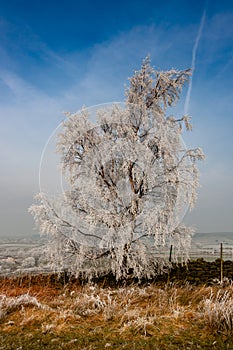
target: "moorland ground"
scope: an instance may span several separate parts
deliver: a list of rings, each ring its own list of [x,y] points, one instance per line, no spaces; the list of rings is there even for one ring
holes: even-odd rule
[[[226,286],[216,284],[211,286],[183,284],[152,284],[120,286],[109,287],[106,283],[101,285],[93,284],[82,284],[75,282],[62,283],[62,280],[40,275],[33,279],[27,278],[1,278],[0,289],[0,349],[4,350],[13,349],[23,350],[38,349],[84,349],[177,349],[233,349],[233,287],[230,282]]]

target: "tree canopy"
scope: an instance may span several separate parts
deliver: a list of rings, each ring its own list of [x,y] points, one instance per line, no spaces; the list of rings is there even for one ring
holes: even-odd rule
[[[110,271],[119,279],[130,275],[138,278],[151,277],[163,271],[169,262],[160,256],[159,252],[164,247],[174,246],[176,253],[182,252],[184,262],[188,257],[192,230],[180,223],[187,207],[194,206],[198,181],[198,170],[195,162],[205,157],[199,148],[187,150],[181,137],[183,129],[191,130],[190,117],[185,115],[178,118],[166,115],[167,107],[175,104],[179,98],[183,86],[191,74],[191,70],[178,71],[174,69],[160,73],[151,67],[149,57],[143,61],[141,69],[130,78],[124,103],[107,104],[96,110],[94,114],[87,107],[74,114],[67,113],[67,118],[63,124],[63,131],[58,135],[57,150],[61,157],[61,163],[68,189],[57,198],[51,198],[42,192],[38,197],[40,203],[30,208],[42,233],[51,235],[54,243],[49,246],[55,268],[64,269],[65,267],[75,274],[85,272],[89,277]]]

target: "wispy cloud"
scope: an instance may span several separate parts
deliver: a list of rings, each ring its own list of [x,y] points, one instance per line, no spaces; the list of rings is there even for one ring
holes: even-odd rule
[[[192,51],[192,59],[191,63],[192,75],[190,78],[188,88],[184,106],[184,115],[188,114],[189,110],[190,101],[191,97],[192,87],[193,77],[195,69],[196,61],[196,57],[197,51],[201,37],[205,21],[206,15],[206,10],[204,10],[201,20],[197,35],[195,41]]]

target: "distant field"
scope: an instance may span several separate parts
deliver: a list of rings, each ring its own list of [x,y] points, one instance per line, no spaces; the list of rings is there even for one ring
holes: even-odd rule
[[[198,247],[208,246],[219,246],[220,243],[224,243],[222,244],[227,245],[233,246],[233,232],[223,232],[219,233],[196,233],[193,237],[192,241],[192,245],[193,247],[198,246]]]
[[[47,240],[45,238],[41,239],[39,235],[23,237],[17,239],[1,238],[0,241],[0,275],[5,275],[15,273],[35,273],[48,272],[50,271],[49,262],[46,256],[45,252]],[[233,233],[198,233],[193,236],[190,254],[190,259],[204,258],[206,260],[214,260],[220,257],[220,243],[223,243],[223,259],[228,260],[233,260]],[[167,259],[169,256],[169,249],[162,250],[161,248],[160,255]]]

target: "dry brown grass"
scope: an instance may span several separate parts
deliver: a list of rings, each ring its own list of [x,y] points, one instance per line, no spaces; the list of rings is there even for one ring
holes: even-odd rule
[[[5,301],[5,306],[0,302],[0,310],[4,309],[1,319],[0,344],[0,349],[10,349],[25,346],[21,349],[43,349],[43,340],[47,345],[47,349],[87,349],[122,348],[132,349],[132,343],[136,349],[163,349],[223,349],[233,347],[232,331],[233,327],[233,289],[231,285],[227,287],[215,286],[210,287],[200,286],[157,285],[139,286],[133,285],[126,287],[111,288],[107,287],[103,288],[95,285],[87,285],[83,286],[76,284],[61,285],[50,283],[45,284],[41,276],[36,281],[32,282],[7,279],[3,280],[0,289],[0,294]],[[225,313],[220,314],[221,306],[228,308]],[[22,294],[24,302],[20,303]],[[61,347],[62,341],[65,345]],[[184,348],[182,344],[186,344]]]

